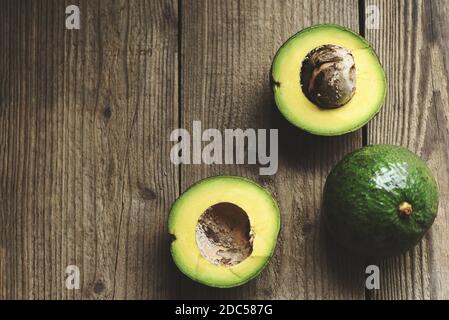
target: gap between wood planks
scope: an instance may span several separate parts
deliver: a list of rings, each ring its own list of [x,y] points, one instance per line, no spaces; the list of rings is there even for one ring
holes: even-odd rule
[[[182,83],[182,22],[183,24],[182,15],[182,0],[178,0],[177,7],[178,15],[178,98],[178,128],[182,128],[182,101],[181,97]],[[177,197],[181,196],[182,190],[182,176],[181,163],[178,167],[178,193]]]
[[[366,5],[365,0],[358,0],[358,7],[359,31],[358,29],[359,33],[362,37],[365,37],[366,31],[365,33],[366,21],[365,22],[366,14]],[[365,124],[362,128],[362,147],[368,145],[368,124]],[[365,289],[365,300],[371,300],[374,298],[373,297],[370,290],[366,288]],[[366,264],[369,264],[367,260]]]
[[[359,34],[363,37],[365,37],[365,23],[366,13],[365,11],[366,7],[365,0],[358,0],[359,23]],[[368,141],[368,126],[366,123],[366,125],[362,127],[362,146],[366,146],[368,144],[367,139]]]

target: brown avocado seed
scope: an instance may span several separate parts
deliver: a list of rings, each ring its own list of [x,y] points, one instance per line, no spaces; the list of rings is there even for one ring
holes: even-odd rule
[[[356,86],[356,74],[354,58],[348,50],[340,46],[327,44],[316,48],[308,54],[302,63],[300,74],[300,81],[303,92],[311,102],[322,108],[328,109],[341,107],[351,100],[355,92]]]
[[[253,238],[249,218],[245,211],[233,203],[222,202],[209,207],[200,217],[196,229],[196,241],[202,256],[210,262],[216,265],[225,266],[232,266],[238,264],[251,255],[253,248]]]

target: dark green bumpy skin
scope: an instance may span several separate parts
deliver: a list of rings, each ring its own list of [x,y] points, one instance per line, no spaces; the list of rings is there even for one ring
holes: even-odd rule
[[[389,145],[371,145],[358,150],[345,157],[331,172],[326,181],[323,200],[324,220],[327,230],[335,240],[347,249],[362,256],[374,258],[395,255],[403,252],[417,244],[432,224],[437,214],[438,206],[438,191],[437,184],[430,170],[425,163],[414,154],[405,148]],[[399,204],[404,201],[410,203],[414,209],[410,216],[401,215],[398,209]]]

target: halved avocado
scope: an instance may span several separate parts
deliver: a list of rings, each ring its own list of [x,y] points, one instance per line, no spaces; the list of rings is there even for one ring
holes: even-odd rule
[[[328,136],[340,135],[357,130],[372,119],[382,107],[386,93],[386,81],[384,71],[376,54],[365,39],[352,31],[340,26],[324,24],[307,28],[296,34],[283,44],[274,58],[271,74],[272,85],[277,106],[286,119],[297,127],[314,134]]]
[[[258,275],[267,264],[274,251],[280,227],[280,212],[276,202],[268,191],[248,179],[232,176],[217,176],[202,180],[193,185],[178,198],[170,211],[168,225],[169,233],[174,237],[171,246],[171,253],[175,263],[182,272],[192,279],[206,285],[223,288],[241,285]]]

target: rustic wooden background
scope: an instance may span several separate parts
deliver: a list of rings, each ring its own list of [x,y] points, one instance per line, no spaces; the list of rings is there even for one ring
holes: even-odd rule
[[[449,1],[327,0],[199,0],[181,1],[175,0],[121,1],[1,0],[0,10],[0,299],[112,299],[242,298],[257,299],[449,299],[449,208],[448,195],[449,165],[449,78]],[[441,199],[439,215],[432,229],[419,246],[404,255],[381,262],[381,290],[366,292],[364,268],[367,263],[345,255],[327,241],[320,224],[320,200],[324,181],[332,166],[348,152],[371,143],[390,143],[406,146],[426,160],[439,180]],[[387,73],[389,86],[386,104],[379,116],[366,127],[352,134],[333,138],[311,136],[291,127],[276,110],[268,82],[270,65],[277,48],[292,34],[305,27],[319,23],[338,23],[364,34],[376,49]],[[282,212],[282,229],[276,253],[270,264],[258,278],[239,288],[220,290],[196,284],[180,274],[171,261],[166,223],[169,208],[178,195],[196,180],[215,174],[234,174],[252,178],[271,190],[277,196]],[[260,177],[256,166],[213,166],[195,165],[176,167],[169,161],[169,132],[178,127],[191,128],[193,120],[201,120],[204,128],[280,128],[280,169],[274,177]],[[65,30],[65,6],[78,4],[81,11],[81,30]],[[80,290],[66,290],[65,285],[65,267],[78,264],[82,274]],[[381,13],[379,30],[365,29],[365,7],[376,5]]]

